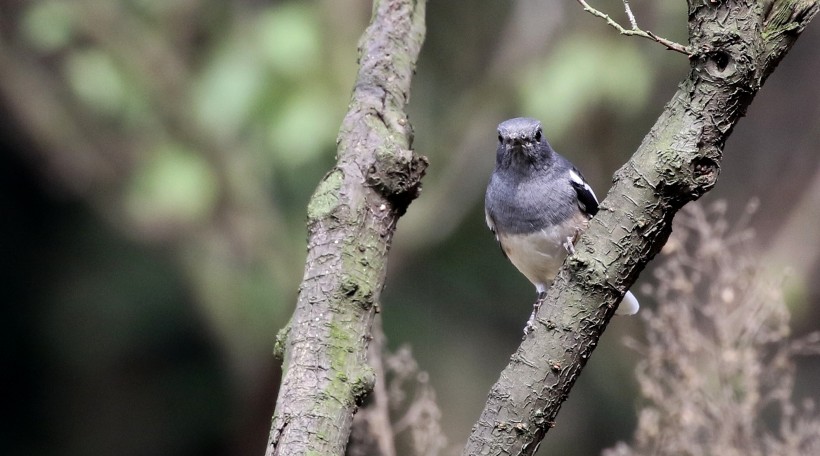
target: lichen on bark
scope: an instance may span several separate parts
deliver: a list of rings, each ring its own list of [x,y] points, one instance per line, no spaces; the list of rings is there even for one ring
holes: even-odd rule
[[[304,276],[289,329],[278,336],[276,351],[283,354],[283,376],[272,424],[266,455],[312,454],[321,455],[343,455],[348,441],[352,419],[358,405],[373,388],[375,374],[365,361],[376,306],[384,281],[387,256],[397,220],[418,192],[426,166],[426,159],[413,153],[411,128],[404,111],[409,95],[410,82],[424,35],[424,0],[382,0],[375,2],[372,19],[360,42],[360,66],[349,109],[340,129],[336,165],[320,182],[307,208],[308,250]]]

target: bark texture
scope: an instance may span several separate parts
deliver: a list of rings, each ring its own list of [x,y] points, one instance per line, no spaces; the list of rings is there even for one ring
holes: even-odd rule
[[[671,220],[678,209],[712,189],[718,177],[724,143],[765,80],[819,9],[817,0],[756,0],[713,1],[689,0],[689,47],[692,52],[690,72],[634,155],[615,175],[614,183],[598,213],[576,247],[576,254],[569,257],[537,315],[536,330],[525,339],[491,391],[486,405],[467,442],[464,455],[532,455],[548,430],[555,425],[556,415],[614,312],[614,307],[647,264],[661,248],[671,232]]]
[[[365,362],[371,327],[385,275],[387,255],[397,221],[418,193],[427,161],[411,152],[412,132],[404,110],[409,95],[410,83],[424,34],[424,0],[382,0],[375,2],[372,19],[359,44],[360,67],[349,110],[342,124],[338,139],[337,163],[320,182],[308,206],[308,251],[304,276],[299,292],[297,305],[289,327],[280,334],[277,345],[283,357],[283,378],[273,419],[266,455],[343,455],[348,441],[353,416],[359,403],[373,389],[375,374]]]

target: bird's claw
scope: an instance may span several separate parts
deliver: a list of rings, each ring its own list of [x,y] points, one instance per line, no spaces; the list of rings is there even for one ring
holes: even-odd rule
[[[543,302],[546,296],[546,292],[541,292],[533,306],[532,312],[525,326],[524,331],[524,339],[531,332],[533,331],[535,327],[534,322],[535,324],[536,314]]]
[[[570,237],[567,237],[565,243],[564,241],[563,246],[570,255],[574,255],[575,253],[574,243],[576,239],[575,235]]]
[[[524,340],[528,334],[534,330],[534,322],[532,316],[527,322],[524,328],[524,338],[523,336]]]

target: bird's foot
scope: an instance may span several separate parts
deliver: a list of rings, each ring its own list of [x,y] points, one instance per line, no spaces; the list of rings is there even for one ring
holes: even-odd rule
[[[534,327],[535,322],[536,314],[543,302],[546,296],[546,292],[540,292],[536,301],[533,306],[533,310],[525,326],[524,331],[524,339],[531,332],[534,330],[535,326]]]
[[[534,308],[528,320],[525,325],[524,330],[524,337],[525,339],[527,335],[534,330],[535,317],[537,310],[537,306],[534,306]]]
[[[577,235],[575,236],[568,236],[563,244],[563,246],[570,255],[574,255],[575,251],[574,244],[577,239]]]

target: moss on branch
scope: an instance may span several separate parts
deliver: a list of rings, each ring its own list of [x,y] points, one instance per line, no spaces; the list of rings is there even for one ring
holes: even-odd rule
[[[383,0],[375,2],[372,20],[360,41],[360,66],[349,109],[340,129],[336,165],[320,182],[308,206],[308,254],[296,308],[288,330],[279,334],[276,351],[284,354],[285,369],[274,415],[266,455],[291,454],[342,455],[348,442],[353,415],[357,407],[373,388],[376,376],[365,361],[376,304],[384,282],[387,256],[397,220],[417,195],[427,162],[412,152],[412,131],[404,109],[409,97],[410,83],[423,38],[425,1],[421,0]]]

